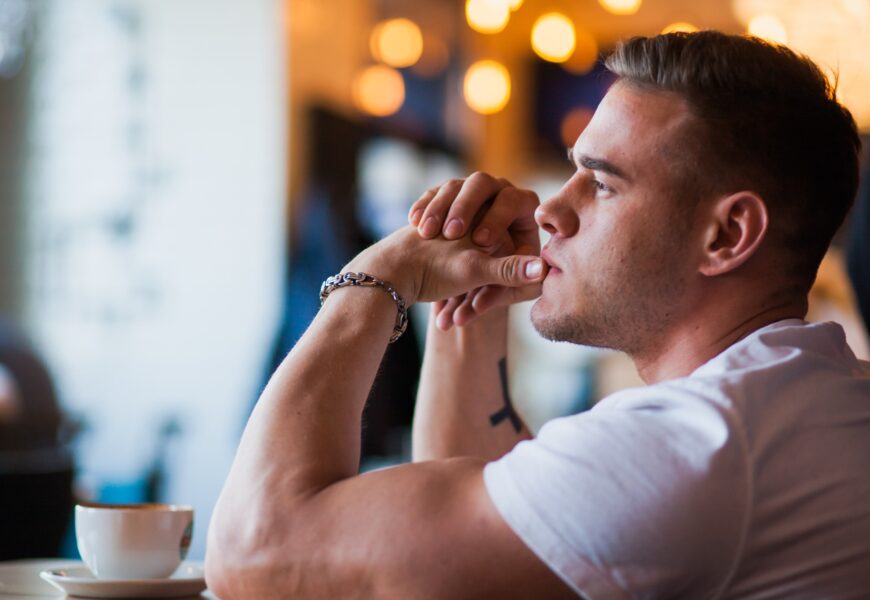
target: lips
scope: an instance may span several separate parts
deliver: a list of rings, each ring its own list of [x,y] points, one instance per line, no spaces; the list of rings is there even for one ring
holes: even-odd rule
[[[549,250],[547,247],[544,247],[541,253],[541,257],[548,266],[548,277],[552,274],[557,274],[561,272],[560,267],[555,263]]]

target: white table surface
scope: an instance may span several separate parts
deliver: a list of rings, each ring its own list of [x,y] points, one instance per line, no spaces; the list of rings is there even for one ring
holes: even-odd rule
[[[67,597],[64,593],[40,578],[39,573],[44,570],[68,568],[85,565],[81,561],[64,559],[30,559],[26,560],[0,562],[0,600],[21,600],[58,599]],[[192,597],[200,600],[207,599],[217,600],[216,596],[207,591],[200,595]]]

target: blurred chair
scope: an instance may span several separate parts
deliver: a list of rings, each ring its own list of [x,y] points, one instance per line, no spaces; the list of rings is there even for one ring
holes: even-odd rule
[[[74,475],[73,461],[68,445],[74,429],[61,412],[50,376],[43,363],[20,333],[0,319],[0,363],[3,369],[3,381],[0,390],[2,409],[0,413],[0,560],[57,556],[70,519],[73,502],[72,482]]]

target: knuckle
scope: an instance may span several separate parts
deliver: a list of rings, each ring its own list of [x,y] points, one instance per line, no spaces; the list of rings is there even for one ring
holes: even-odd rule
[[[540,201],[539,197],[537,193],[531,190],[521,190],[522,194],[524,200],[530,204],[536,207],[540,205]]]
[[[501,262],[499,267],[500,271],[501,279],[505,281],[512,281],[515,279],[517,270],[517,264],[516,260],[505,260]]]
[[[495,199],[501,204],[506,203],[514,203],[517,199],[517,198],[522,196],[521,190],[517,188],[513,187],[508,187],[501,190]]]

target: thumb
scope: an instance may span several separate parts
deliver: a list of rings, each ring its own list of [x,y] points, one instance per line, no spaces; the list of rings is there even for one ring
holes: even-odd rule
[[[524,255],[513,255],[500,258],[487,258],[482,264],[484,272],[482,274],[487,284],[494,284],[512,287],[523,286],[542,281],[547,273],[543,261],[539,257]]]

